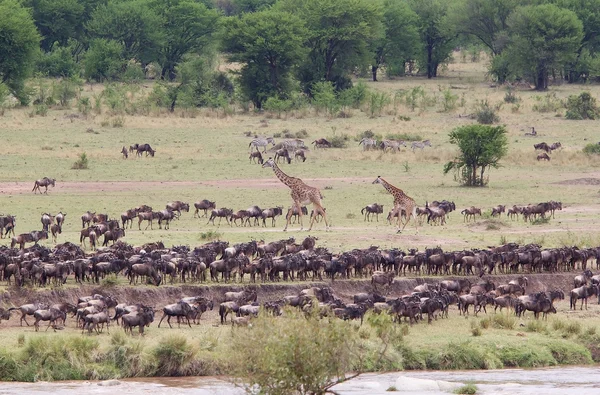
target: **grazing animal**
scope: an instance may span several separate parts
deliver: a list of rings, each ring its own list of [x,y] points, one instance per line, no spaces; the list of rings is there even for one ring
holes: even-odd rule
[[[294,156],[294,158],[298,163],[301,159],[303,163],[306,161],[305,150],[301,149],[299,149],[295,151]]]
[[[365,137],[360,140],[359,145],[362,145],[363,147],[363,151],[367,151],[373,149],[375,149],[377,146],[377,140],[372,138],[369,138]]]
[[[403,211],[407,214],[407,218],[402,228],[400,230],[401,216],[398,214],[398,233],[402,231],[408,223],[412,217],[414,221],[416,231],[418,234],[416,206],[414,199],[405,194],[402,190],[392,185],[379,176],[372,184],[381,184],[394,198],[394,207],[391,213],[400,213]]]
[[[82,228],[84,228],[87,226],[85,225],[90,226],[91,222],[92,222],[94,217],[96,214],[97,213],[93,212],[88,211],[81,216],[82,224]]]
[[[413,152],[418,148],[422,150],[424,150],[425,146],[431,147],[432,146],[430,140],[425,140],[421,142],[412,142],[411,147],[411,148]]]
[[[139,144],[136,150],[136,156],[137,156],[141,157],[144,152],[146,153],[146,157],[149,155],[154,158],[156,150],[152,149],[152,147],[148,144]]]
[[[499,205],[493,208],[492,209],[491,216],[493,217],[500,216],[500,214],[504,213],[506,208],[506,206],[504,205]]]
[[[314,143],[315,148],[331,148],[331,146],[332,146],[330,142],[323,138],[321,138],[312,142],[313,145]]]
[[[282,157],[285,161],[286,159],[289,165],[291,162],[291,158],[289,152],[287,148],[281,148],[275,152],[275,162],[279,163],[279,161]]]
[[[312,203],[314,208],[314,212],[311,216],[309,231],[311,230],[318,214],[322,214],[328,231],[329,227],[329,224],[326,213],[321,203],[322,196],[320,190],[317,188],[308,186],[301,179],[289,176],[284,173],[270,157],[269,160],[262,165],[263,168],[267,167],[271,167],[280,181],[291,189],[291,196],[293,201],[293,205],[297,208],[300,213],[300,217],[301,231],[303,227],[303,216],[301,210],[302,205],[305,204]],[[289,211],[286,220],[286,225],[283,231],[286,231],[289,225],[291,217],[291,213]]]
[[[537,155],[537,161],[544,160],[549,161],[551,160],[550,156],[546,153],[542,153],[542,154]]]
[[[32,190],[35,194],[39,191],[41,195],[42,193],[40,187],[45,187],[44,195],[45,194],[47,194],[48,186],[56,187],[55,186],[55,179],[53,179],[46,177],[42,177],[44,178],[35,181],[34,186]]]
[[[261,153],[257,150],[250,153],[249,160],[250,158],[250,163],[256,163],[256,160],[258,160],[258,164],[263,164],[264,162],[264,160]]]
[[[552,144],[549,147],[551,151],[561,148],[562,148],[562,146],[560,142],[556,142]]]
[[[42,228],[45,231],[49,231],[49,227],[54,221],[54,216],[48,213],[43,213],[41,218]]]
[[[218,217],[219,219],[219,226],[223,217],[224,218],[225,218],[227,223],[231,226],[231,224],[229,220],[229,217],[231,217],[233,213],[232,209],[225,208],[221,208],[219,209],[213,209],[211,213],[211,215],[207,223],[208,225],[211,221],[212,222],[214,226],[214,219]]]
[[[49,321],[46,331],[48,330],[51,325],[56,325],[56,320],[60,319],[64,322],[66,319],[66,313],[57,309],[51,308],[48,310],[36,310],[33,315],[35,319],[34,325],[36,333],[39,329],[39,321]]]
[[[17,236],[12,238],[11,243],[11,248],[14,248],[16,244],[19,244],[20,249],[24,249],[25,242],[26,243],[34,242],[37,246],[38,241],[48,239],[48,232],[44,231],[31,231],[33,232],[21,234]]]
[[[472,206],[468,208],[461,211],[462,212],[460,213],[464,215],[464,221],[469,222],[471,217],[472,217],[473,221],[475,221],[475,215],[479,214],[480,216],[482,215],[481,210],[482,209]]]
[[[531,127],[531,132],[527,132],[526,131],[525,136],[533,136],[531,137],[537,136],[537,132],[536,132],[534,127]]]
[[[542,150],[546,152],[547,153],[551,152],[550,146],[547,143],[543,142],[542,143],[534,144],[534,148],[537,150]]]
[[[206,199],[203,200],[198,202],[194,203],[195,210],[194,217],[196,217],[200,218],[199,213],[200,210],[204,211],[204,213],[201,217],[207,217],[207,211],[212,209],[216,209],[216,204],[213,200],[212,202]]]
[[[60,225],[56,224],[52,224],[50,228],[50,230],[52,237],[53,242],[56,243],[57,239],[57,235],[62,233],[62,228]]]
[[[122,155],[123,155],[123,159],[128,159],[128,152],[125,146],[124,145],[121,151]]]
[[[59,212],[55,217],[56,224],[60,226],[62,229],[62,226],[64,223],[65,218],[67,214],[65,213]]]
[[[368,205],[361,209],[361,214],[365,216],[364,220],[367,221],[367,220],[372,221],[371,214],[375,214],[377,222],[378,222],[378,215],[383,213],[383,208],[384,206],[377,203],[373,203],[373,204]]]

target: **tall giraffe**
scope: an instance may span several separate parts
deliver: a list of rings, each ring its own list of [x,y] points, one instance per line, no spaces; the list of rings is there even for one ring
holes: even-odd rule
[[[310,226],[308,230],[310,231],[318,215],[321,214],[325,221],[327,231],[329,226],[326,213],[321,204],[322,196],[319,189],[317,188],[306,185],[301,179],[289,176],[284,173],[270,157],[262,166],[263,168],[267,167],[271,167],[276,175],[282,183],[288,186],[291,190],[291,196],[293,200],[293,204],[296,208],[299,216],[302,231],[303,227],[303,222],[302,205],[312,203],[314,209],[311,218]],[[293,210],[289,210],[286,219],[286,225],[283,231],[286,231],[291,219]]]
[[[392,219],[395,213],[398,213],[398,232],[402,232],[410,220],[412,215],[415,224],[415,228],[418,234],[417,221],[416,204],[414,200],[403,192],[402,190],[392,185],[379,176],[372,184],[381,184],[394,198],[394,207],[392,211]],[[406,221],[401,230],[400,228],[401,216],[403,210],[407,217]]]

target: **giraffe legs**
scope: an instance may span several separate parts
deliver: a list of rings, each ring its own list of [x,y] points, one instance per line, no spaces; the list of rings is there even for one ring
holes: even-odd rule
[[[324,209],[320,204],[314,203],[313,204],[313,212],[311,218],[310,226],[308,230],[309,231],[311,231],[313,225],[316,220],[317,216],[320,214],[322,215],[326,225],[326,232],[329,228],[329,224],[328,222],[326,213]]]
[[[286,225],[283,231],[287,231],[287,229],[291,221],[291,217],[293,216],[293,208],[295,207],[298,211],[299,219],[301,226],[301,231],[303,226],[302,217],[302,212],[300,203],[296,201],[294,201],[291,210],[288,210],[288,212],[286,216]]]

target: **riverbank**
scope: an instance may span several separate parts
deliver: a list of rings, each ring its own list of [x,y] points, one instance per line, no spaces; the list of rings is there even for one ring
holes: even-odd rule
[[[17,313],[0,324],[0,380],[11,381],[110,379],[130,377],[231,375],[234,363],[239,356],[236,339],[254,336],[260,325],[247,328],[232,328],[230,324],[220,325],[217,310],[206,312],[199,325],[168,328],[165,321],[158,329],[157,324],[162,315],[161,307],[182,297],[201,295],[214,299],[217,306],[226,291],[240,289],[234,285],[215,286],[151,287],[101,287],[83,286],[79,288],[51,290],[10,289],[1,296],[5,306],[37,301],[74,301],[77,297],[98,292],[115,296],[120,302],[152,304],[158,312],[154,323],[146,329],[144,337],[125,335],[122,329],[113,325],[99,335],[83,335],[70,317],[64,329],[57,331],[35,332],[33,327],[20,327]],[[394,324],[393,331],[382,337],[381,325],[367,317],[363,325],[356,321],[341,323],[340,332],[356,340],[360,356],[349,362],[354,370],[369,372],[405,370],[493,369],[511,367],[532,367],[591,364],[600,361],[600,336],[595,329],[600,323],[600,307],[591,301],[587,310],[570,311],[566,300],[556,304],[557,314],[546,320],[536,320],[529,314],[523,318],[517,318],[511,313],[488,310],[488,314],[464,317],[452,305],[447,319],[438,319],[430,325],[422,322],[412,326]],[[530,291],[559,289],[568,290],[573,273],[530,275]],[[257,284],[258,301],[275,300],[313,285],[321,286],[325,283],[305,284]],[[371,291],[368,281],[352,281],[329,283],[336,295],[349,302],[353,293]],[[389,291],[389,295],[400,295],[425,282],[437,282],[441,279],[401,279],[396,280]],[[307,320],[285,315],[265,324],[269,329],[286,320],[296,320],[285,323],[300,327]],[[495,283],[506,283],[512,276],[493,276]],[[323,326],[331,325],[327,317],[319,322]]]

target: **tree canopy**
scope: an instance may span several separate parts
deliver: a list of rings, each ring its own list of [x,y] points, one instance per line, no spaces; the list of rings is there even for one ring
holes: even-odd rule
[[[456,171],[457,179],[466,186],[483,186],[487,184],[487,180],[485,176],[485,171],[492,167],[499,167],[499,161],[507,154],[508,143],[506,135],[507,132],[505,126],[471,125],[455,128],[449,135],[450,143],[458,145],[460,153],[453,161],[447,163],[444,167],[444,175],[452,170]]]

